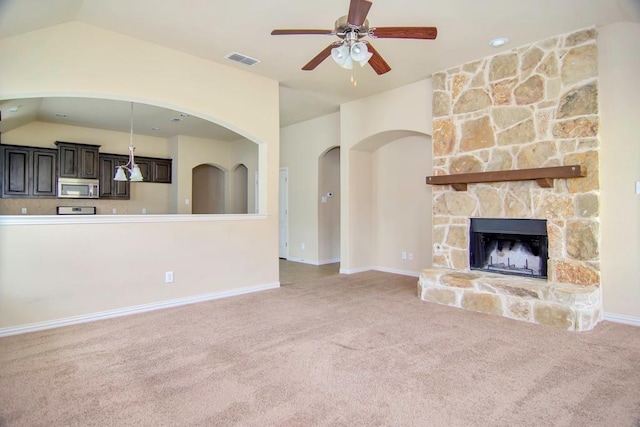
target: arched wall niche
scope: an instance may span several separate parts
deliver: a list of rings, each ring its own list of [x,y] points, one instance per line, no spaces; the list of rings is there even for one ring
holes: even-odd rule
[[[211,164],[200,164],[192,169],[192,214],[223,214],[227,213],[228,200],[229,196],[227,189],[228,173],[224,168]]]
[[[427,135],[426,133],[410,130],[389,130],[372,135],[358,142],[351,147],[351,150],[363,151],[368,152],[373,152],[389,143],[402,138],[410,136]]]
[[[431,173],[431,136],[423,132],[400,129],[394,129],[371,135],[351,146],[348,155],[347,165],[349,173],[348,194],[349,211],[346,219],[350,221],[348,227],[350,262],[362,269],[376,269],[414,275],[431,263],[431,228],[432,224],[431,189],[425,184],[424,177]]]

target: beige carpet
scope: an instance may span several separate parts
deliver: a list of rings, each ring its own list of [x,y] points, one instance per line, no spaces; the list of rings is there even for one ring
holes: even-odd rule
[[[422,302],[416,296],[416,278],[372,272],[346,276],[333,276],[253,294],[121,318],[0,339],[0,426],[226,425],[295,425],[536,426],[640,426],[640,328],[604,322],[591,332],[573,333]]]

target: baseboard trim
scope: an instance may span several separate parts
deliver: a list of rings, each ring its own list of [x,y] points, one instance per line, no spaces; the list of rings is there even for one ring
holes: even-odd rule
[[[317,266],[334,263],[340,262],[340,258],[336,258],[328,260],[324,260],[320,261],[316,260],[306,260],[302,258],[290,257],[285,258],[289,261],[303,263]]]
[[[377,271],[390,273],[408,276],[415,277],[419,277],[420,273],[418,272],[402,270],[383,267],[375,267],[374,269]]]
[[[604,313],[603,320],[611,321],[612,322],[626,324],[640,327],[640,318],[638,317],[623,315],[611,313]]]
[[[373,267],[365,267],[361,268],[351,269],[346,269],[340,268],[339,273],[342,274],[353,274],[374,270],[375,268]]]
[[[196,303],[219,299],[272,289],[280,287],[279,281],[266,284],[206,294],[190,297],[181,298],[159,302],[140,305],[77,316],[11,327],[0,328],[0,337],[15,335],[84,323],[146,312]]]
[[[318,265],[318,262],[314,260],[306,260],[302,258],[292,257],[287,257],[286,260],[289,261],[303,263],[311,265]]]
[[[388,268],[384,267],[377,266],[375,267],[367,267],[351,269],[346,269],[340,268],[339,273],[342,274],[354,274],[369,271],[373,271],[371,270],[389,273],[409,276],[414,277],[419,277],[419,272],[408,271]]]

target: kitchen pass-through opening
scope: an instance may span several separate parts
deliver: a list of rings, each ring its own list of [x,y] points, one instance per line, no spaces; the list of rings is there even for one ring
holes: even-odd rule
[[[530,219],[471,218],[470,233],[470,269],[475,270],[480,270],[503,274],[547,278],[548,242],[546,220]]]

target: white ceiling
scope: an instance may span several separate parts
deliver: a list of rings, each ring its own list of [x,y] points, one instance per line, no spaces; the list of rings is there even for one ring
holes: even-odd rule
[[[109,130],[129,133],[131,128],[131,103],[122,101],[102,99],[63,97],[14,99],[0,101],[0,109],[2,116],[0,123],[0,132],[5,133],[34,121]],[[206,120],[180,112],[146,104],[134,103],[133,116],[134,133],[164,138],[169,138],[180,135],[225,141],[235,141],[244,138],[236,133]]]
[[[337,111],[340,104],[427,78],[434,72],[559,34],[594,25],[601,26],[620,21],[640,22],[640,0],[374,0],[368,18],[371,26],[437,26],[438,32],[437,40],[384,39],[372,40],[373,44],[393,69],[380,77],[368,66],[356,70],[357,88],[350,84],[351,71],[338,67],[329,57],[313,71],[302,71],[301,67],[337,38],[333,36],[270,36],[270,30],[277,28],[306,28],[333,29],[336,18],[348,14],[349,0],[298,1],[286,0],[74,0],[0,0],[0,38],[7,37],[74,20],[131,36],[280,81],[281,127]],[[251,67],[229,61],[224,55],[237,52],[259,59],[260,63]],[[508,37],[510,42],[500,50],[490,47],[488,42],[498,36]]]

